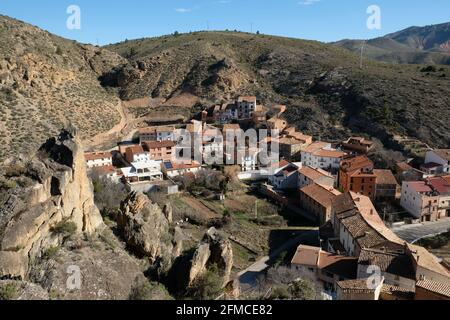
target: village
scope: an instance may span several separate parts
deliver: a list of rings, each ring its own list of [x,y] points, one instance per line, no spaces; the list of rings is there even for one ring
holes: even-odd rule
[[[286,110],[284,105],[263,106],[255,96],[242,96],[232,102],[207,107],[187,123],[140,127],[133,141],[120,141],[115,148],[108,150],[94,150],[85,153],[86,164],[91,174],[124,186],[126,190],[152,194],[161,194],[165,197],[175,196],[186,192],[188,184],[200,175],[218,171],[226,177],[213,192],[214,200],[222,203],[232,196],[227,185],[234,179],[246,185],[266,202],[289,211],[290,215],[298,215],[298,221],[305,221],[317,235],[315,241],[295,243],[292,258],[286,263],[299,277],[311,281],[324,299],[345,300],[393,300],[450,299],[450,266],[445,259],[440,259],[426,249],[401,238],[393,231],[396,227],[420,225],[430,223],[446,225],[450,219],[450,149],[427,150],[423,163],[418,165],[410,161],[397,163],[394,168],[377,168],[369,155],[374,149],[374,142],[368,137],[351,137],[338,143],[316,140],[292,127],[283,116]],[[216,138],[231,133],[244,132],[250,130],[268,132],[267,136],[258,135],[258,144],[242,143]],[[201,137],[201,145],[182,144],[179,135],[180,130],[191,137],[191,142]],[[277,161],[263,164],[261,153],[276,154]],[[223,160],[219,163],[210,163],[207,159],[212,155]],[[250,205],[258,218],[258,199]],[[288,227],[299,228],[306,227],[300,223],[291,223]],[[247,266],[243,265],[237,279],[245,274]],[[189,201],[198,201],[192,196]],[[195,157],[199,152],[203,157]],[[205,205],[200,202],[197,207]]]

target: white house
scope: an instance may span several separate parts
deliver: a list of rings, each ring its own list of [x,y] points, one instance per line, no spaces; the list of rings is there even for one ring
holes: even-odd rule
[[[347,153],[332,148],[330,143],[322,142],[318,141],[313,143],[301,152],[301,159],[304,166],[308,166],[314,168],[319,168],[328,171],[334,172],[339,171],[340,163]]]
[[[438,170],[437,168],[436,174],[445,173],[449,173],[450,171],[450,149],[439,149],[435,150],[429,151],[426,154],[425,160],[425,164],[437,164],[438,166]]]
[[[299,171],[298,181],[298,185],[301,190],[304,187],[315,183],[321,185],[332,187],[335,185],[335,180],[333,176],[326,171],[321,169],[314,168],[307,166],[303,166]]]
[[[136,145],[126,148],[125,154],[125,158],[128,163],[149,162],[151,161],[151,157],[150,152],[145,151],[142,146],[138,145]]]
[[[423,221],[434,221],[439,219],[439,196],[433,189],[433,188],[424,181],[404,181],[402,185],[401,198],[400,205],[414,217]]]
[[[87,152],[86,154],[85,152],[85,157],[88,170],[89,169],[90,169],[98,167],[103,167],[112,166],[112,153],[110,152]]]
[[[121,168],[126,183],[130,185],[150,183],[155,181],[159,181],[163,180],[163,175],[161,171],[161,166],[160,162],[154,161],[149,161],[145,162],[135,162],[131,163],[131,167]]]
[[[301,163],[289,163],[276,170],[273,174],[269,176],[269,181],[272,186],[277,189],[281,190],[290,189],[294,189],[298,188],[299,174],[299,170],[301,167]]]
[[[140,141],[142,142],[149,141],[173,141],[174,137],[175,127],[171,126],[157,126],[155,127],[151,127],[140,129],[139,132]]]
[[[164,162],[162,166],[163,171],[169,178],[173,178],[186,174],[190,173],[191,174],[197,174],[202,168],[200,163],[193,161],[189,162],[182,163],[170,162]]]

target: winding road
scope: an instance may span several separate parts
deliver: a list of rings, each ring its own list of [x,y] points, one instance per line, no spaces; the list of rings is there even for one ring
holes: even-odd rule
[[[397,236],[406,241],[412,243],[416,242],[421,239],[427,237],[443,233],[450,229],[450,218],[446,218],[435,222],[428,222],[419,224],[407,225],[391,229]]]

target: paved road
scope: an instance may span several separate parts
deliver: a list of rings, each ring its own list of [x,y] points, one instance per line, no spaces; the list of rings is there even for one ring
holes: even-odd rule
[[[417,241],[425,237],[443,233],[450,229],[450,218],[446,218],[436,222],[428,222],[419,224],[411,225],[406,225],[396,228],[391,229],[397,236],[406,241],[412,243]]]
[[[283,252],[290,249],[295,246],[297,246],[301,243],[305,241],[318,241],[318,227],[314,230],[306,231],[300,235],[283,244],[283,245],[272,252],[270,256],[266,256],[262,258],[252,265],[238,274],[237,278],[239,281],[241,292],[244,292],[249,290],[256,285],[256,281],[257,277],[270,267],[271,263]]]

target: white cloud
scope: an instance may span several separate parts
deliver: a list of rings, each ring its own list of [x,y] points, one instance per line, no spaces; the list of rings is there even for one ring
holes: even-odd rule
[[[176,8],[175,11],[179,13],[187,13],[193,11],[189,8]]]
[[[319,0],[303,0],[298,3],[301,5],[313,5],[321,1]]]

